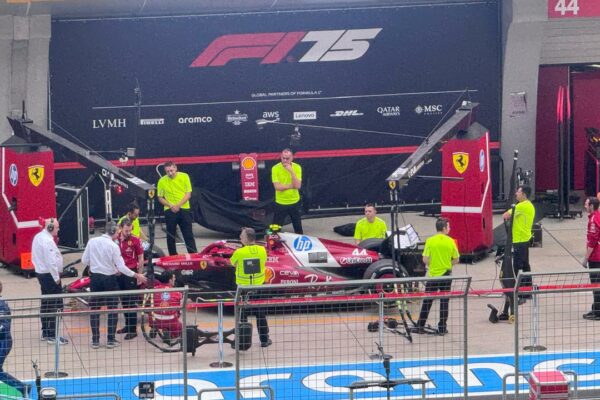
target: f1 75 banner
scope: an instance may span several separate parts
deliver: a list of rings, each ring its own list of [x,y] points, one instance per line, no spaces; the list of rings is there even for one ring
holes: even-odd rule
[[[473,3],[334,10],[133,19],[55,20],[52,24],[51,58],[51,125],[56,134],[72,135],[95,151],[112,151],[136,146],[138,160],[144,160],[147,165],[160,158],[187,157],[187,164],[180,168],[190,173],[194,184],[236,201],[241,197],[239,174],[231,169],[231,160],[241,153],[275,153],[290,146],[306,155],[296,160],[304,167],[303,176],[312,207],[387,200],[387,187],[384,180],[436,126],[453,113],[463,99],[480,102],[477,120],[491,130],[492,141],[498,139],[500,57],[497,1],[481,1]],[[439,197],[439,181],[407,191],[408,201],[430,201]],[[268,173],[273,162],[267,162],[267,168],[259,172],[260,199],[265,200],[274,194]],[[439,162],[434,162],[422,173],[439,174]],[[139,172],[146,179],[154,179],[153,167]],[[139,122],[137,102],[141,102]]]

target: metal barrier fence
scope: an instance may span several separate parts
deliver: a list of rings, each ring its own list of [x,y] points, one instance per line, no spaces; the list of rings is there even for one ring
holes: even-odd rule
[[[515,308],[515,374],[506,384],[507,391],[515,390],[515,398],[521,393],[530,391],[526,381],[532,371],[563,371],[567,376],[572,394],[579,397],[597,395],[599,391],[593,392],[593,385],[600,375],[600,350],[596,342],[600,336],[600,292],[596,292],[598,303],[594,305],[594,291],[600,291],[600,285],[591,283],[590,277],[596,281],[595,272],[583,271],[581,272],[557,273],[519,274],[515,291],[515,299],[520,305]],[[514,376],[520,376],[520,384],[516,386]]]
[[[140,395],[140,382],[154,382],[155,398],[165,400],[196,398],[209,399],[370,399],[387,397],[399,399],[443,397],[466,398],[476,392],[500,396],[500,382],[511,398],[523,398],[529,390],[526,380],[531,372],[561,370],[567,374],[572,396],[598,396],[597,386],[600,379],[600,351],[596,343],[600,327],[600,317],[586,314],[593,309],[593,293],[600,285],[590,283],[590,271],[583,272],[520,275],[513,296],[517,299],[527,296],[515,309],[514,325],[478,325],[478,330],[467,330],[468,324],[478,324],[488,301],[485,294],[502,295],[506,290],[471,290],[471,279],[465,277],[419,278],[247,287],[240,287],[233,303],[220,301],[191,304],[186,302],[186,291],[177,289],[148,291],[102,293],[114,297],[138,293],[146,301],[134,310],[116,309],[121,329],[124,311],[137,311],[143,327],[138,329],[138,337],[126,341],[119,335],[120,347],[106,348],[108,310],[101,309],[101,348],[90,348],[90,309],[84,305],[99,294],[45,296],[44,299],[61,299],[65,306],[63,312],[45,314],[58,320],[59,335],[70,341],[64,345],[40,340],[40,297],[5,299],[11,309],[13,346],[2,370],[33,386],[35,377],[32,361],[36,362],[40,370],[43,387],[56,387],[60,398],[79,398],[105,393],[98,398],[138,399]],[[183,325],[198,326],[191,331],[183,330],[181,341],[151,332],[149,317],[166,310],[178,312]],[[441,299],[450,299],[445,335],[438,330]],[[6,377],[0,377],[0,398],[21,398],[21,393],[6,385]],[[183,302],[176,307],[161,303],[160,293],[180,293]],[[266,315],[270,331],[261,338],[257,330],[256,315]],[[502,346],[489,346],[493,354],[481,347],[480,337],[490,335],[490,343],[502,342]],[[419,325],[419,313],[433,299],[426,325]],[[472,345],[469,359],[468,339],[478,338],[479,347]],[[505,350],[514,341],[514,369],[512,351]],[[191,354],[197,344],[215,344],[202,347]],[[253,325],[250,333],[244,317]],[[0,331],[0,350],[3,337]]]
[[[453,387],[451,391],[442,394],[457,397],[467,397],[467,295],[471,279],[466,277],[414,278],[308,284],[239,287],[236,296],[235,321],[236,345],[236,398],[268,398],[266,391],[249,388],[264,385],[273,388],[276,399],[289,400],[299,399],[380,398],[388,395],[393,398],[423,398],[440,395],[439,387]],[[445,359],[444,374],[429,374],[432,365],[439,371],[439,359]],[[423,308],[430,308],[427,325],[419,318]],[[440,304],[448,305],[448,311],[442,311]],[[424,357],[425,353],[436,357]],[[246,322],[251,321],[253,328]]]
[[[18,380],[31,387],[32,397],[36,397],[35,373],[32,363],[37,366],[42,386],[56,388],[59,398],[87,398],[104,392],[103,398],[136,398],[139,394],[139,382],[181,381],[184,397],[187,390],[186,328],[178,331],[173,315],[186,327],[186,307],[187,289],[159,289],[139,291],[91,293],[43,296],[43,300],[65,305],[62,312],[40,312],[40,297],[34,297],[4,300],[11,309],[12,315],[0,317],[0,325],[7,326],[5,322],[10,322],[13,343],[12,350],[4,362],[3,371],[15,377],[17,381],[12,381],[5,376],[1,377],[0,398],[10,396],[21,397],[23,391]],[[124,334],[116,334],[117,342],[108,343],[107,319],[116,313],[119,328],[124,327],[124,314],[137,313],[138,324],[137,336],[124,341]],[[57,325],[57,333],[64,340],[50,340],[42,337],[40,316]],[[90,322],[92,315],[100,315],[100,336],[99,347],[93,346]],[[87,305],[102,297],[118,307],[114,310],[103,307],[99,310],[91,310]],[[125,296],[135,296],[137,304],[135,308],[124,309],[119,301]],[[0,349],[6,348],[8,337],[5,332],[0,332]],[[168,300],[177,296],[181,298],[180,305]]]

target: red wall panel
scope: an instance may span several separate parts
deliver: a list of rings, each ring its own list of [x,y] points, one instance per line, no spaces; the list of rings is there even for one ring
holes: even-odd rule
[[[583,189],[585,182],[584,169],[585,171],[584,156],[587,146],[586,127],[595,127],[600,129],[600,71],[598,72],[588,72],[573,74],[572,80],[573,84],[573,111],[574,143],[573,147],[574,155],[574,189]]]
[[[536,191],[554,190],[558,188],[558,146],[556,114],[557,94],[559,85],[567,86],[569,81],[569,66],[553,66],[551,67],[540,67],[538,83],[537,117],[536,126],[536,172],[535,170]]]

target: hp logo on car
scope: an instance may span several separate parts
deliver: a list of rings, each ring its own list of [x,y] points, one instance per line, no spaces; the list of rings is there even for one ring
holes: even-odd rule
[[[295,239],[293,243],[294,245],[294,249],[297,251],[308,251],[312,249],[313,245],[313,244],[309,237],[305,236],[299,236],[299,237]]]

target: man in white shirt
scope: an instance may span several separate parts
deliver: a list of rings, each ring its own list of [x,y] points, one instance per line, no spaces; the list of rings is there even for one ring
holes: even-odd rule
[[[32,262],[34,265],[37,278],[40,284],[42,295],[47,295],[61,294],[62,290],[60,276],[63,270],[63,259],[55,241],[59,231],[59,221],[53,218],[45,219],[43,228],[34,238],[32,244]],[[63,309],[63,303],[62,299],[45,299],[43,296],[41,302],[41,309],[42,341],[46,341],[50,344],[54,344],[58,340],[59,344],[68,344],[68,339],[56,336],[56,315],[44,316],[44,315],[58,312]]]
[[[146,283],[147,279],[141,274],[137,273],[126,267],[119,248],[115,241],[118,236],[118,225],[113,222],[107,222],[104,235],[89,240],[82,257],[82,263],[89,266],[90,276],[90,288],[92,292],[98,292],[119,291],[117,276],[120,273],[136,279],[138,284]],[[109,313],[108,317],[107,342],[106,347],[110,349],[119,346],[120,342],[115,337],[118,318],[118,313]],[[119,297],[95,297],[90,300],[90,309],[99,310],[104,304],[109,309],[117,309]],[[91,348],[98,349],[100,345],[100,314],[90,314],[90,321],[92,336]]]

